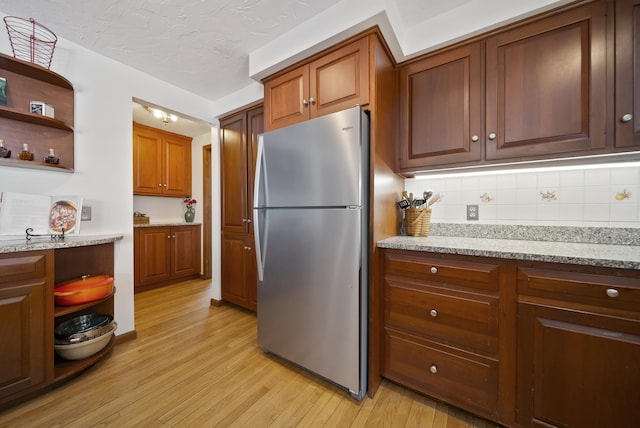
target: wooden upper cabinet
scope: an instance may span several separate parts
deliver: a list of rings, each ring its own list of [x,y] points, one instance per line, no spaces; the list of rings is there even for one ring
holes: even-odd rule
[[[265,82],[264,86],[265,98],[265,128],[268,130],[275,129],[291,125],[309,119],[309,111],[308,107],[309,93],[309,69],[308,65],[304,65],[279,76],[271,80]]]
[[[462,162],[479,161],[481,157],[481,140],[483,136],[483,125],[481,113],[482,101],[481,60],[481,48],[478,42],[409,64],[400,70],[400,117],[402,122],[400,128],[400,169]]]
[[[309,63],[300,66],[264,82],[265,100],[265,130],[272,130],[355,106],[369,104],[369,37],[365,37],[328,53]]]
[[[133,169],[134,195],[167,196],[184,197],[191,194],[191,138],[134,123],[133,128]]]
[[[369,38],[366,37],[330,53],[316,60],[309,65],[310,93],[310,117],[312,118],[335,112],[358,105],[369,104]]]
[[[486,160],[550,155],[604,148],[607,143],[606,124],[607,89],[606,85],[607,3],[601,1],[554,15],[488,38],[486,42]]]
[[[617,0],[616,5],[616,93],[615,130],[616,136],[615,147],[625,147],[640,146],[640,0]]]

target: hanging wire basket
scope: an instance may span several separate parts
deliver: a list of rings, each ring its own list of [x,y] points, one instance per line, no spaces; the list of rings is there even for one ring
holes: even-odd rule
[[[57,39],[57,36],[50,30],[37,22],[32,18],[26,19],[13,16],[6,16],[4,19],[8,33],[14,57],[26,61],[39,65],[48,69],[50,68]]]

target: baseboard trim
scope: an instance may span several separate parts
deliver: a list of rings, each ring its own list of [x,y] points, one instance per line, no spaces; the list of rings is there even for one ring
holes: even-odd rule
[[[119,345],[126,342],[137,339],[137,333],[134,329],[133,331],[129,332],[119,335],[116,336],[115,341],[115,345]]]
[[[224,303],[224,301],[223,300],[219,300],[212,298],[210,300],[210,306],[215,307],[219,307],[223,305]]]

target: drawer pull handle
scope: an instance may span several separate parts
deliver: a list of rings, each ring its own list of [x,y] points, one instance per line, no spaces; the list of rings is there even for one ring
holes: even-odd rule
[[[612,288],[606,290],[606,293],[608,297],[612,297],[613,298],[618,297],[619,293],[618,290]]]
[[[431,267],[430,271],[432,274],[436,274],[438,271],[437,267],[433,266],[434,267]]]
[[[431,312],[430,313],[431,317],[437,317],[438,313],[437,310],[433,309],[429,311]]]
[[[429,369],[432,374],[437,374],[438,370],[437,366],[434,364],[432,364]]]

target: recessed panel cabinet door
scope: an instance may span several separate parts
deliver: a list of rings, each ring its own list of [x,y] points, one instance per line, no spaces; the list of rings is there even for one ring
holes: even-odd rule
[[[43,383],[45,379],[48,352],[45,351],[45,336],[53,331],[47,327],[46,316],[46,267],[46,256],[36,255],[23,257],[8,258],[0,260],[0,399]]]
[[[221,249],[223,261],[221,275],[221,288],[222,298],[227,301],[255,311],[257,307],[256,297],[257,291],[257,281],[256,258],[253,238],[245,234],[235,234],[223,233]]]
[[[610,316],[602,316],[581,311],[559,309],[555,307],[520,303],[518,311],[518,387],[517,391],[518,421],[522,426],[606,427],[640,427],[640,390],[637,383],[640,378],[640,321]]]
[[[134,194],[139,193],[154,193],[158,194],[162,193],[162,186],[164,182],[162,171],[162,138],[157,134],[138,127],[134,129],[133,137],[134,141],[133,146],[133,161],[135,166],[134,171]]]
[[[412,168],[480,160],[483,131],[481,112],[481,68],[480,45],[476,43],[424,59],[404,67],[400,72],[401,120],[400,135],[401,147],[400,168]]]
[[[309,65],[310,96],[309,105],[311,118],[339,111],[359,105],[369,104],[369,38],[366,37],[328,54],[313,62]]]
[[[200,272],[201,250],[200,239],[200,226],[181,226],[171,228],[172,269],[171,273],[173,278],[193,275]]]
[[[187,140],[170,136],[163,137],[164,148],[164,167],[165,185],[163,191],[164,195],[170,195],[183,197],[191,195],[191,139]]]
[[[606,141],[606,43],[607,11],[605,2],[599,2],[566,12],[490,37],[486,44],[486,131],[487,135],[486,156],[488,160],[567,153],[605,147]]]
[[[221,121],[221,189],[222,193],[221,198],[223,202],[221,209],[223,231],[242,233],[247,232],[247,213],[248,209],[247,190],[248,186],[247,179],[247,154],[246,113],[241,112]]]
[[[265,82],[264,86],[265,126],[265,130],[271,130],[291,125],[309,119],[309,110],[308,106],[309,98],[309,69],[308,65],[303,65],[280,76]]]
[[[640,0],[617,0],[616,5],[616,109],[615,115],[616,131],[615,147],[640,146]]]

